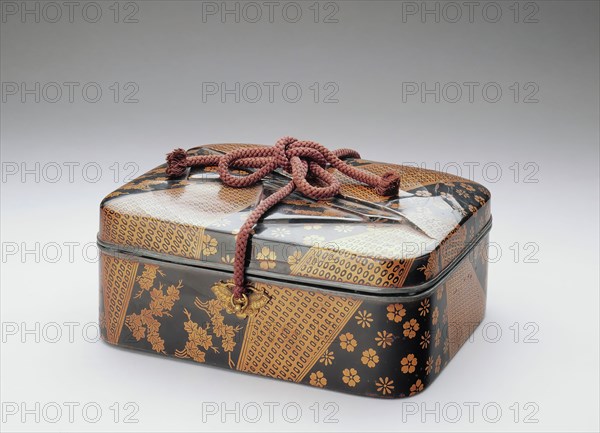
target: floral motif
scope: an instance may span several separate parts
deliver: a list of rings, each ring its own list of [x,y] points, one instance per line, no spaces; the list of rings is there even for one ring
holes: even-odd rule
[[[327,385],[327,380],[324,376],[324,373],[321,371],[317,371],[310,374],[310,384],[313,386],[320,387],[322,388]]]
[[[401,363],[401,371],[406,374],[409,373],[413,373],[416,369],[416,368],[418,361],[414,354],[408,354],[406,357],[402,358]]]
[[[380,377],[376,383],[376,387],[377,391],[382,393],[382,395],[391,394],[395,388],[393,384],[395,382],[387,377],[384,378]]]
[[[353,231],[354,227],[350,225],[336,225],[334,228],[334,230],[340,233],[348,233]]]
[[[335,358],[334,353],[333,351],[326,351],[321,357],[319,361],[320,362],[324,364],[325,366],[332,365],[333,362]]]
[[[229,264],[233,264],[235,260],[235,258],[234,256],[226,255],[220,258],[223,263]]]
[[[434,347],[435,347],[439,346],[441,339],[441,329],[438,328],[435,335],[435,340]]]
[[[284,238],[292,233],[289,230],[285,228],[275,228],[270,231],[271,235],[276,238]]]
[[[137,282],[141,290],[133,298],[140,298],[144,291],[149,291],[152,287],[157,274],[163,277],[166,275],[160,270],[158,265],[145,264],[144,269],[141,275],[136,278],[136,282]]]
[[[342,373],[343,373],[342,381],[350,387],[355,387],[360,381],[360,376],[356,373],[358,373],[356,369],[352,368],[347,368],[345,369],[344,369]]]
[[[422,189],[417,191],[416,190],[415,195],[416,195],[420,197],[429,197],[432,195],[429,191],[425,189]]]
[[[221,312],[224,307],[222,303],[217,299],[212,299],[203,303],[197,296],[194,302],[194,304],[197,308],[207,313],[210,319],[214,336],[221,339],[221,344],[223,351],[228,353],[228,361],[230,368],[234,368],[235,365],[231,357],[231,355],[236,345],[235,337],[237,333],[241,331],[243,327],[237,326],[236,327],[224,324],[224,318]],[[214,352],[219,351],[215,348],[213,348]]]
[[[397,323],[401,322],[404,316],[406,315],[406,311],[402,304],[398,303],[394,303],[396,304],[389,304],[387,307],[387,316],[388,320],[393,321]]]
[[[256,257],[258,261],[259,259],[261,269],[267,270],[275,268],[276,264],[275,260],[276,256],[275,252],[271,250],[265,246],[258,252]]]
[[[428,298],[427,298],[422,301],[418,310],[420,315],[422,316],[426,316],[429,312],[430,304],[430,302]]]
[[[354,350],[357,346],[357,342],[352,333],[346,333],[341,335],[340,334],[339,340],[340,338],[340,346],[341,348],[346,350],[349,352],[353,352]]]
[[[439,354],[437,358],[436,357],[435,368],[435,372],[437,375],[440,371],[441,367],[441,357]]]
[[[438,271],[438,252],[439,251],[435,250],[430,252],[428,259],[427,264],[418,268],[418,270],[423,271],[426,280],[431,279]]]
[[[363,328],[367,328],[371,326],[371,322],[373,322],[372,313],[370,313],[365,310],[358,312],[357,316],[355,316],[356,321],[357,319],[357,324]]]
[[[377,337],[375,337],[375,341],[376,341],[378,346],[380,346],[385,349],[387,347],[392,345],[394,339],[394,335],[384,330],[380,332],[377,332]]]
[[[299,250],[297,250],[293,252],[292,255],[288,256],[287,263],[291,266],[297,265],[299,263],[302,256],[302,252]]]
[[[214,238],[207,234],[203,234],[202,237],[201,242],[202,254],[206,256],[210,256],[216,254],[217,252],[218,241]]]
[[[322,225],[318,224],[305,224],[304,227],[305,230],[320,230],[322,227]]]
[[[188,321],[184,323],[184,329],[188,334],[188,340],[183,350],[175,350],[175,356],[181,358],[191,358],[195,361],[201,363],[205,362],[205,352],[201,350],[201,347],[207,350],[211,348],[216,351],[218,351],[218,349],[212,347],[212,336],[207,332],[208,324],[206,328],[199,327],[198,323],[192,322],[191,315],[187,309],[184,309],[184,314],[188,317]]]
[[[403,330],[404,328],[403,334],[404,336],[409,338],[410,339],[414,338],[416,336],[416,332],[420,329],[420,326],[416,320],[417,319],[411,319],[403,323]]]
[[[457,189],[456,191],[457,195],[458,195],[464,198],[469,198],[469,196],[468,192],[461,189]]]
[[[183,286],[180,280],[177,286],[173,285],[168,286],[166,294],[163,291],[163,287],[162,283],[156,288],[150,290],[150,302],[148,308],[143,308],[139,313],[133,313],[127,316],[125,320],[125,324],[130,330],[134,338],[138,341],[144,338],[151,344],[153,350],[160,353],[164,353],[164,340],[160,337],[159,330],[161,324],[155,317],[171,316],[169,312],[173,307],[175,302],[180,299],[180,290]],[[164,276],[158,267],[149,272],[154,272]],[[147,280],[142,279],[137,283],[147,285]],[[142,288],[140,295],[146,290]]]
[[[361,362],[365,365],[366,365],[370,368],[374,368],[375,366],[379,361],[379,357],[374,349],[369,348],[369,349],[362,352]]]
[[[433,367],[433,358],[430,356],[426,362],[426,364],[425,371],[428,376],[431,372]]]
[[[441,300],[442,299],[445,287],[443,284],[442,287],[437,291],[437,295],[436,296],[437,300]]]
[[[420,345],[422,349],[426,349],[429,346],[430,342],[430,333],[429,331],[425,331],[421,337]]]
[[[408,395],[412,396],[420,392],[424,389],[424,385],[420,378],[410,387],[410,394]]]
[[[436,306],[432,313],[432,324],[435,325],[437,324],[439,315],[439,310]]]

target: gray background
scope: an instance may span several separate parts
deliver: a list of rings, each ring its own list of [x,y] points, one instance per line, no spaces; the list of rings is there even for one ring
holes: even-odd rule
[[[1,132],[2,183],[1,400],[11,406],[57,403],[65,410],[57,423],[48,422],[55,412],[21,417],[20,413],[2,420],[4,431],[323,430],[598,430],[598,275],[599,3],[594,1],[544,1],[515,3],[511,2],[479,2],[470,21],[464,2],[458,2],[464,16],[454,23],[456,9],[441,2],[343,1],[318,3],[319,16],[315,24],[314,2],[297,2],[303,17],[294,24],[294,8],[284,16],[280,2],[270,23],[267,4],[258,1],[264,15],[254,23],[254,10],[239,2],[240,16],[203,15],[203,2],[179,1],[118,2],[119,15],[115,24],[114,2],[95,2],[103,16],[93,24],[95,8],[84,1],[74,9],[73,23],[61,1],[62,18],[45,2],[25,1],[26,8],[40,10],[39,22],[4,2],[0,34],[2,95]],[[490,264],[488,308],[484,324],[427,392],[407,401],[380,401],[348,396],[116,350],[95,340],[97,313],[97,266],[94,245],[100,199],[128,179],[158,165],[170,149],[214,142],[250,142],[270,144],[283,134],[318,141],[330,148],[352,147],[368,158],[446,169],[483,183],[492,191],[494,224],[491,241],[498,257]],[[272,102],[265,92],[255,103],[251,87],[236,103],[233,95],[203,95],[203,83],[213,82],[232,88],[237,84],[279,82]],[[250,411],[221,419],[220,414],[202,419],[202,403],[235,408],[236,402]],[[270,420],[265,403],[297,404],[303,412],[299,422],[291,422],[278,408]],[[415,82],[432,89],[440,82],[439,97],[403,94],[403,83]],[[96,424],[84,418],[81,407],[91,402],[103,409]],[[86,82],[103,90],[98,102],[88,102],[81,93]],[[303,95],[295,104],[283,98],[282,87],[300,86]],[[440,17],[406,14],[414,8],[440,8]],[[124,423],[127,401],[137,405],[136,423]],[[64,402],[80,403],[70,423]],[[335,402],[336,413],[327,424],[325,403]],[[464,82],[479,83],[470,102]],[[78,83],[70,103],[65,82]],[[124,98],[135,87],[137,103],[124,103]],[[459,83],[464,94],[454,102],[456,87],[446,83]],[[321,90],[316,103],[310,86],[316,82]],[[34,89],[39,82],[39,93],[21,95],[22,88]],[[265,410],[256,423],[253,403]],[[337,102],[323,102],[333,87]],[[116,424],[111,406],[117,402],[120,409]],[[499,86],[503,95],[497,102],[490,102]],[[51,83],[58,83],[63,93],[58,99]],[[331,11],[336,22],[323,22]],[[137,22],[123,22],[129,12]],[[67,322],[76,323],[72,337]],[[116,103],[113,82],[120,90]],[[435,412],[422,418],[424,408]],[[498,8],[503,15],[494,23]]]

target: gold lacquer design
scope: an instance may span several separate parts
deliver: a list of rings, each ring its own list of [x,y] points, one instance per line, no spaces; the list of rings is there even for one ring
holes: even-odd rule
[[[315,245],[303,256],[290,256],[288,260],[291,275],[316,278],[362,285],[376,285],[380,287],[401,287],[414,260],[412,259],[383,260],[367,256],[362,256],[346,250],[331,250]],[[336,240],[336,245],[342,247],[344,240]],[[325,273],[324,277],[320,277]]]
[[[380,175],[392,170],[400,174],[400,190],[407,191],[417,188],[442,182],[459,181],[464,179],[452,174],[430,170],[412,166],[380,163],[361,161],[366,163],[359,165],[361,169]],[[342,184],[341,195],[361,199],[373,202],[382,202],[390,199],[388,197],[384,197],[375,193],[372,188],[350,178],[337,171],[331,170]]]
[[[417,269],[423,271],[426,281],[428,281],[439,273],[440,269],[439,262],[438,250],[434,250],[429,253],[427,264],[422,266]]]
[[[180,257],[195,259],[206,259],[216,254],[218,250],[218,241],[204,232],[205,228],[211,224],[217,222],[254,204],[260,196],[260,187],[236,188],[225,187],[218,183],[208,183],[190,184],[185,187],[152,191],[116,198],[106,203],[101,209],[99,238],[104,242],[143,249]]]
[[[134,299],[140,298],[145,291],[149,291],[152,287],[157,274],[163,277],[166,275],[160,270],[158,265],[145,264],[142,275],[136,277],[136,281],[139,285],[140,289],[134,297]]]
[[[253,286],[249,287],[250,293],[242,295],[241,299],[236,299],[233,294],[233,290],[234,286],[232,282],[224,281],[218,281],[211,289],[226,310],[228,314],[236,314],[237,317],[243,319],[257,314],[261,308],[265,306],[269,302],[270,298],[266,292],[261,287]]]
[[[466,341],[473,331],[475,326],[481,322],[483,318],[485,310],[485,291],[478,279],[472,264],[465,259],[448,278],[446,285],[448,316],[448,331],[449,351],[451,359]]]
[[[184,328],[188,335],[188,340],[184,348],[180,350],[178,348],[175,352],[175,356],[179,358],[190,358],[197,362],[201,363],[205,362],[205,351],[211,349],[217,353],[218,353],[218,349],[213,346],[212,337],[209,333],[209,324],[205,327],[200,327],[197,323],[192,321],[191,315],[187,309],[184,309],[183,313],[187,316],[188,321],[184,323]]]
[[[439,248],[441,259],[441,268],[447,267],[464,249],[468,240],[465,225],[457,227],[443,240]]]
[[[145,265],[141,278],[137,280],[141,290],[136,297],[139,298],[147,290],[150,294],[150,301],[148,307],[141,310],[140,313],[133,313],[127,316],[125,320],[125,324],[132,333],[133,337],[138,341],[145,338],[151,345],[154,351],[165,354],[165,343],[159,332],[161,324],[157,318],[165,316],[171,317],[170,313],[176,301],[180,299],[180,291],[183,287],[181,279],[177,285],[169,285],[165,293],[163,284],[160,282],[158,288],[145,288],[147,284],[153,285],[156,273],[164,275],[155,265]],[[150,279],[146,276],[155,275]]]
[[[223,305],[218,299],[212,299],[206,302],[203,302],[196,296],[194,304],[197,308],[205,312],[210,318],[213,333],[216,337],[221,339],[221,345],[224,352],[228,353],[228,364],[231,369],[235,368],[235,364],[230,356],[236,345],[235,337],[243,328],[239,326],[226,325],[222,313]],[[218,350],[214,349],[218,354]]]
[[[325,350],[337,337],[348,321],[353,318],[361,304],[361,300],[283,287],[279,287],[271,292],[272,300],[261,309],[259,314],[249,317],[237,367],[238,370],[291,381],[300,382],[321,358],[323,364],[330,364],[333,360],[333,355]]]
[[[380,377],[376,383],[376,387],[377,391],[382,393],[382,395],[391,394],[396,386],[393,385],[395,382],[388,377],[382,378],[384,377]]]
[[[106,328],[106,337],[109,342],[114,344],[118,343],[133,288],[138,267],[138,262],[113,257],[102,253],[100,257],[102,270],[100,284],[103,296],[104,310],[104,317],[101,317],[101,321]]]

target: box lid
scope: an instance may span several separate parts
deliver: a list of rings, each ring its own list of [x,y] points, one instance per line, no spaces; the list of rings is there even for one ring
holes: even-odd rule
[[[394,197],[382,197],[370,188],[330,168],[341,184],[341,193],[332,199],[315,201],[295,192],[270,210],[255,227],[247,257],[246,274],[340,289],[389,294],[422,290],[432,284],[474,245],[491,221],[489,191],[480,184],[454,175],[415,167],[351,158],[344,160],[349,164],[379,175],[392,170],[401,175],[400,193]],[[232,272],[236,234],[248,215],[261,199],[271,194],[289,181],[287,174],[279,170],[269,175],[259,183],[246,188],[231,188],[220,181],[215,167],[193,167],[185,178],[168,179],[165,163],[109,194],[101,203],[99,244],[143,256],[224,270]],[[188,155],[222,154],[244,147],[260,146],[247,144],[212,144],[189,149]]]

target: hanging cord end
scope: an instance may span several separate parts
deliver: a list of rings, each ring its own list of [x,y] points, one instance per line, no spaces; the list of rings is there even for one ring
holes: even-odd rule
[[[387,172],[381,176],[381,178],[375,188],[376,193],[380,195],[387,196],[397,195],[399,191],[400,183],[400,174],[393,172]]]
[[[173,177],[177,177],[182,176],[185,172],[188,166],[187,159],[187,154],[184,149],[178,148],[168,154],[166,158],[167,162],[167,166],[166,171],[167,175]]]

